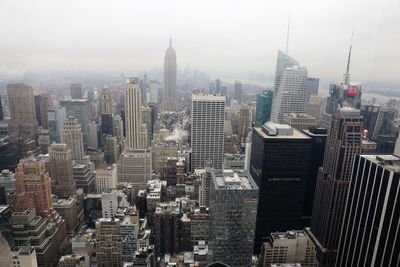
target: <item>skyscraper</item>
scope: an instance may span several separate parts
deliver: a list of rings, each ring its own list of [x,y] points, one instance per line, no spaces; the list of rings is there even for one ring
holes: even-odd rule
[[[239,81],[235,81],[234,84],[234,99],[238,101],[239,102],[241,102],[242,98],[242,83]]]
[[[99,93],[98,99],[99,101],[99,113],[102,114],[112,114],[113,112],[112,99],[111,92],[108,86],[105,85],[101,90]]]
[[[4,118],[4,114],[2,102],[1,95],[0,96],[0,120],[1,122]]]
[[[122,266],[122,256],[121,227],[121,223],[120,219],[116,218],[100,218],[96,223],[96,254],[97,262],[98,266],[111,267],[118,267]]]
[[[205,162],[211,160],[214,169],[220,170],[222,169],[224,149],[224,131],[225,109],[225,96],[203,95],[192,94],[192,111],[191,146],[192,150],[191,165],[192,170],[204,168]]]
[[[258,197],[258,188],[252,177],[248,172],[236,173],[231,170],[225,170],[221,172],[212,172],[212,179],[210,209],[209,251],[210,262],[219,261],[234,267],[248,267],[252,266],[252,259],[255,229]]]
[[[35,128],[36,122],[33,89],[31,86],[21,83],[14,84],[7,84],[7,92],[9,100],[9,106],[10,110],[11,118],[9,125],[9,134],[19,136],[25,138],[30,138],[34,137],[35,133]]]
[[[66,108],[64,107],[52,107],[47,110],[48,121],[48,129],[51,143],[52,142],[63,143],[63,129],[66,118],[67,120],[66,112]]]
[[[88,100],[86,99],[75,99],[71,100],[61,100],[60,102],[60,106],[66,108],[66,113],[67,117],[72,116],[76,118],[80,124],[81,126],[83,138],[83,143],[85,148],[87,147],[88,141],[88,126],[89,128],[91,109],[90,104]]]
[[[278,123],[282,123],[284,113],[305,113],[307,100],[306,98],[307,84],[307,70],[305,67],[301,67],[298,62],[282,52],[278,51],[277,65],[276,69],[274,91],[271,115],[271,121]]]
[[[240,108],[239,112],[238,125],[238,137],[240,142],[245,142],[245,140],[247,137],[249,131],[250,125],[250,120],[251,122],[250,115],[250,107],[247,105],[242,105]]]
[[[141,134],[142,124],[142,112],[141,99],[139,86],[139,82],[138,78],[130,78],[127,82],[126,96],[125,103],[125,117],[126,137],[126,146],[133,149],[140,148],[145,148],[148,146],[144,146],[144,142],[141,139],[143,135]]]
[[[58,144],[54,143],[49,146],[49,171],[51,179],[53,192],[56,195],[61,198],[68,199],[72,195],[76,194],[76,184],[73,175],[73,165],[71,153],[71,149],[65,144]]]
[[[255,126],[259,127],[265,123],[266,122],[270,120],[272,104],[273,97],[273,93],[274,92],[266,90],[268,91],[265,91],[261,94],[257,95],[256,100],[256,113]]]
[[[323,266],[333,266],[335,262],[344,212],[347,195],[351,178],[351,173],[354,159],[356,154],[361,152],[361,141],[363,126],[363,122],[360,115],[360,111],[349,107],[340,108],[334,115],[330,131],[327,138],[323,165],[319,170],[316,187],[310,229],[307,229],[311,238],[315,241],[319,263]]]
[[[307,102],[310,99],[311,95],[318,95],[319,83],[319,78],[314,78],[310,77],[308,78],[307,79]]]
[[[38,125],[44,127],[42,128],[47,129],[48,119],[47,115],[48,105],[48,95],[46,94],[42,94],[40,95],[35,95],[34,98],[35,105],[36,119],[38,123]]]
[[[177,70],[176,53],[172,46],[172,39],[170,38],[169,42],[169,46],[165,53],[164,64],[164,88],[163,101],[164,111],[175,111],[177,102],[176,95],[176,88]]]
[[[79,124],[77,119],[73,117],[69,117],[67,121],[65,122],[63,130],[63,135],[64,141],[69,148],[71,149],[71,153],[72,159],[78,162],[80,162],[84,156],[83,139],[82,131],[81,129],[81,125]]]
[[[400,158],[392,155],[384,155],[356,155],[351,180],[344,216],[343,226],[341,229],[341,235],[336,266],[400,266],[400,240],[398,236],[400,216],[399,210],[400,200]]]
[[[255,244],[255,250],[257,254],[261,247],[263,241],[266,241],[272,231],[285,231],[289,229],[300,229],[304,203],[306,185],[309,178],[309,170],[311,147],[311,138],[299,131],[287,125],[277,124],[272,122],[268,122],[261,127],[254,128],[252,136],[252,143],[250,165],[250,172],[259,188],[259,198],[257,216]]]
[[[70,86],[70,95],[71,99],[82,99],[83,97],[83,91],[82,84],[78,83],[72,83]]]

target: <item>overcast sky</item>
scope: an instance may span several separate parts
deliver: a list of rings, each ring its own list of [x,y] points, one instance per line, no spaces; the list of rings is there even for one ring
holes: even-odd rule
[[[180,68],[188,66],[207,72],[213,78],[252,73],[274,74],[277,49],[285,50],[288,15],[291,9],[291,22],[289,54],[309,69],[309,76],[340,80],[345,69],[351,33],[354,28],[353,53],[351,71],[353,79],[400,82],[400,2],[396,0],[348,0],[266,1],[204,0],[200,1],[142,0],[111,1],[91,0],[0,0],[0,73],[17,74],[29,70],[55,70],[124,72],[129,73],[163,65],[164,52],[168,45],[168,37],[172,36]]]

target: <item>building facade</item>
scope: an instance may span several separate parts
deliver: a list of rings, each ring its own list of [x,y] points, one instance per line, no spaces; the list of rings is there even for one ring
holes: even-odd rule
[[[220,170],[222,170],[224,149],[224,132],[225,110],[225,96],[203,95],[198,95],[192,94],[192,109],[191,146],[192,150],[191,165],[191,169],[204,168],[206,161],[212,161],[213,168]]]

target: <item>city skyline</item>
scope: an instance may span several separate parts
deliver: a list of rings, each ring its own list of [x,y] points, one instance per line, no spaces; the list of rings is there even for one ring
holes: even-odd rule
[[[398,41],[398,29],[393,26],[397,24],[396,11],[400,4],[390,1],[377,2],[353,1],[345,5],[331,1],[323,4],[316,1],[308,1],[301,3],[286,1],[272,5],[258,1],[248,4],[235,2],[231,6],[230,13],[225,11],[225,2],[197,4],[174,1],[168,4],[151,2],[139,5],[121,0],[114,5],[108,5],[102,2],[77,3],[70,9],[64,9],[63,14],[55,11],[70,4],[63,1],[55,5],[45,0],[34,4],[27,2],[21,5],[6,0],[0,4],[0,22],[9,27],[0,30],[0,34],[7,36],[1,46],[0,57],[3,63],[0,67],[0,74],[20,75],[28,71],[62,70],[67,71],[122,72],[133,72],[163,65],[162,57],[169,35],[174,39],[174,46],[179,53],[178,68],[189,66],[209,72],[211,76],[230,77],[251,73],[258,74],[273,75],[276,49],[285,49],[289,8],[291,12],[291,22],[289,40],[289,55],[294,56],[309,69],[310,75],[333,80],[340,80],[340,75],[345,71],[347,49],[352,31],[354,30],[353,68],[353,79],[358,80],[369,79],[379,81],[400,82],[395,74],[395,70],[399,68],[400,54],[396,48]],[[127,20],[127,13],[134,7],[138,18],[144,17],[143,22]],[[114,21],[102,20],[109,13],[117,14]],[[347,19],[343,20],[336,19],[338,12]],[[19,14],[24,14],[23,25],[18,18]],[[24,43],[30,39],[29,45]],[[53,21],[60,21],[54,25]]]

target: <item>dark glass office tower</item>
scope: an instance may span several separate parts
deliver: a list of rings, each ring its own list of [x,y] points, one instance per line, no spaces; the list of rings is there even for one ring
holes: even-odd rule
[[[303,227],[309,226],[310,224],[312,210],[314,198],[314,194],[315,190],[318,173],[318,169],[322,166],[323,162],[324,155],[327,135],[327,128],[311,128],[308,130],[301,131],[311,138],[311,149],[309,169],[309,178],[306,182],[306,189],[304,207],[303,215],[302,217]]]
[[[250,172],[259,188],[259,198],[257,214],[255,244],[255,252],[258,253],[263,242],[269,237],[271,232],[280,231],[285,231],[289,229],[300,229],[304,203],[306,182],[309,174],[309,165],[311,149],[311,138],[301,132],[286,125],[268,122],[261,127],[254,128],[250,163]]]
[[[108,135],[114,135],[114,121],[113,114],[106,113],[108,114],[101,114],[101,126],[102,134]]]
[[[2,104],[1,94],[0,96],[0,120],[1,122],[4,118],[4,114]]]
[[[400,266],[400,239],[399,235],[400,221],[400,158],[392,155],[384,155],[357,155],[354,164],[349,192],[347,200],[340,240],[336,266]]]
[[[360,111],[349,107],[339,108],[334,115],[329,134],[327,138],[323,166],[319,169],[315,193],[310,229],[306,228],[310,237],[315,242],[317,253],[317,257],[321,266],[334,266],[343,219],[345,204],[350,182],[353,163],[356,154],[361,152],[361,139],[363,128],[363,122],[360,115]]]

